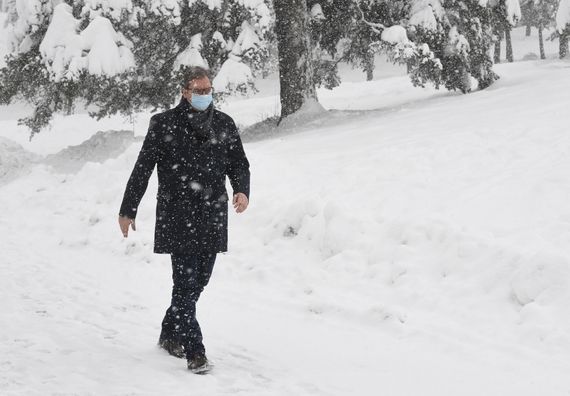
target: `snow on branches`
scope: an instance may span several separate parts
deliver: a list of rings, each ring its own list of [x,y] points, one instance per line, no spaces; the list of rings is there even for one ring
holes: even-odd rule
[[[106,17],[96,16],[90,22],[85,29],[79,31],[80,21],[73,17],[71,7],[64,2],[55,7],[53,16],[39,48],[42,58],[54,81],[59,82],[63,77],[72,80],[78,78],[80,72],[84,70],[93,75],[103,75],[112,76],[134,68],[135,64],[131,50],[132,44],[121,35],[115,31],[111,23]]]

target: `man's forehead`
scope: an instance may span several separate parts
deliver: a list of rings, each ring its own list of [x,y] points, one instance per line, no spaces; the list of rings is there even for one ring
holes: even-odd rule
[[[192,80],[190,83],[190,87],[208,87],[211,85],[209,80],[208,77],[202,77],[204,78],[196,79]]]

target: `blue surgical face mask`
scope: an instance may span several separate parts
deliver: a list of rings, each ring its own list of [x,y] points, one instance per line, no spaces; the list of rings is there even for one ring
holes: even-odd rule
[[[195,109],[199,111],[202,111],[207,109],[212,102],[213,100],[212,93],[205,95],[192,94],[190,105]]]

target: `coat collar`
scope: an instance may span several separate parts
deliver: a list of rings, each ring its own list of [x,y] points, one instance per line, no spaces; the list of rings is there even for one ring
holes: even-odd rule
[[[214,132],[212,130],[212,122],[214,111],[213,102],[205,111],[197,111],[193,109],[185,98],[181,96],[181,100],[175,109],[179,115],[179,119],[181,119],[185,126],[185,130],[191,134],[193,138],[203,141],[203,142],[208,140],[214,136]]]
[[[184,97],[185,96],[181,96],[181,98],[178,104],[175,108],[178,112],[183,113],[185,113],[191,111],[191,110],[190,106],[188,102]]]

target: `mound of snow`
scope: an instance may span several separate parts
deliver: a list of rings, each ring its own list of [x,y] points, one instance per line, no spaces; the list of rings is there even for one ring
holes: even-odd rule
[[[101,163],[108,159],[117,157],[121,154],[134,142],[141,139],[135,137],[133,131],[120,130],[122,131],[100,131],[84,142],[78,145],[66,148],[55,154],[48,155],[44,161],[60,172],[75,172],[82,168],[87,162],[97,162]]]
[[[2,250],[0,286],[0,356],[0,394],[154,394],[183,395],[190,386],[207,395],[236,393],[236,388],[249,395],[377,395],[421,395],[510,396],[561,395],[567,393],[570,348],[569,271],[570,212],[568,179],[570,136],[567,132],[568,78],[566,61],[496,65],[502,79],[489,89],[469,95],[413,93],[406,78],[373,83],[345,84],[324,96],[324,107],[338,110],[323,113],[282,135],[244,145],[252,167],[254,195],[247,213],[229,212],[229,252],[221,255],[198,309],[209,355],[217,367],[209,377],[181,375],[186,365],[154,347],[172,286],[170,257],[152,254],[157,184],[155,172],[137,214],[137,230],[124,239],[116,223],[117,210],[140,145],[132,144],[117,159],[87,164],[76,174],[57,174],[42,166],[0,189]],[[95,139],[54,156],[80,163],[99,149],[104,160],[119,144],[101,135],[101,148]],[[261,111],[258,98],[241,102],[244,120]],[[86,124],[78,117],[75,129],[84,134]]]
[[[25,173],[38,161],[39,156],[26,150],[20,145],[7,138],[0,137],[0,184],[2,184],[12,180]]]

